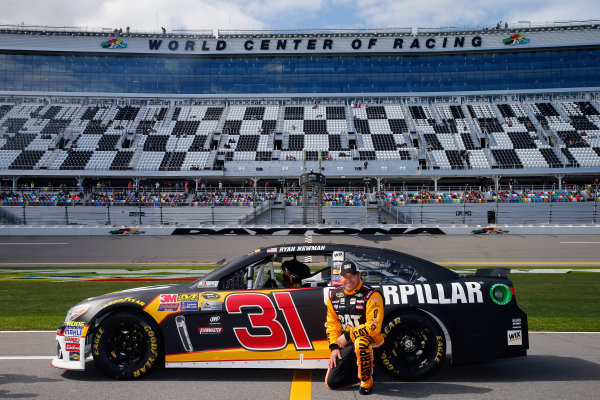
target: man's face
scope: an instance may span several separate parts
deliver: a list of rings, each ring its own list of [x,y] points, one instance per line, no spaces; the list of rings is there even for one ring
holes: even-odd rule
[[[354,290],[358,285],[360,281],[360,272],[356,273],[358,274],[354,274],[348,273],[340,275],[340,278],[341,284],[345,291],[350,292]]]

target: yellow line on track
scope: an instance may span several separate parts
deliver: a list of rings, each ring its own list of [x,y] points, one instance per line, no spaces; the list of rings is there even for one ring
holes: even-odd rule
[[[311,370],[295,370],[291,387],[289,400],[311,400],[311,384],[312,378]]]

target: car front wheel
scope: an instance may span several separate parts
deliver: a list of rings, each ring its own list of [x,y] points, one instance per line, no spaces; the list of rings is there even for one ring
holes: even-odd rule
[[[417,380],[422,379],[432,374],[439,369],[445,357],[446,343],[443,331],[435,321],[427,315],[415,312],[407,312],[394,317],[385,323],[382,330],[387,335],[378,358],[380,365],[389,375],[402,380]]]
[[[116,379],[133,379],[140,378],[148,374],[161,362],[162,349],[159,333],[154,323],[144,316],[130,312],[115,312],[101,321],[94,334],[92,341],[92,353],[96,367],[107,375]]]

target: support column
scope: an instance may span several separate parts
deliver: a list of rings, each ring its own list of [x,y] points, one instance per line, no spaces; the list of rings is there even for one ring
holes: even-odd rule
[[[492,178],[494,182],[495,191],[498,191],[499,187],[499,181],[501,177],[502,176],[492,176]]]
[[[194,180],[195,184],[194,193],[198,194],[198,183],[202,180],[198,177],[195,177]]]
[[[257,204],[256,205],[257,199],[257,186],[259,179],[258,177],[254,177],[252,178],[253,184],[253,207],[256,208]]]
[[[17,177],[13,177],[11,178],[12,182],[12,189],[13,193],[16,193],[18,189],[17,184],[19,178]]]
[[[434,192],[437,192],[438,190],[438,180],[441,178],[438,176],[434,176],[431,178],[434,182]]]
[[[555,176],[558,180],[558,189],[561,190],[562,190],[562,182],[564,177],[565,176],[560,174]]]
[[[381,182],[383,179],[383,177],[376,177],[377,185],[376,193],[381,192],[379,193],[383,193],[383,190],[381,188]]]
[[[140,189],[140,184],[141,178],[137,177],[135,177],[133,178],[136,191],[139,191]]]
[[[83,187],[83,183],[85,178],[83,177],[78,177],[76,178],[79,192],[82,192],[82,194],[84,190]]]

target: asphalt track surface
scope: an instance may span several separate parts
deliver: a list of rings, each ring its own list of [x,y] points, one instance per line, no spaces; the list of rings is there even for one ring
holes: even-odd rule
[[[289,399],[294,374],[294,370],[236,369],[161,369],[140,381],[114,381],[104,376],[95,368],[92,360],[87,360],[85,372],[66,371],[53,368],[49,364],[55,345],[54,332],[0,332],[0,398],[79,399],[83,398],[106,399],[262,399]],[[462,400],[485,399],[533,399],[553,400],[598,398],[600,390],[600,333],[530,333],[530,354],[526,357],[496,360],[474,365],[451,367],[447,361],[440,371],[428,380],[417,382],[400,382],[387,377],[381,370],[376,370],[377,381],[371,399],[386,399],[392,397],[412,399],[458,399]],[[361,398],[355,385],[335,392],[328,390],[323,383],[325,370],[314,370],[309,373],[310,398],[331,400]],[[46,359],[23,359],[23,356],[46,356]],[[6,359],[11,356],[18,359]]]
[[[59,265],[63,266],[147,264],[168,264],[191,265],[198,263],[210,263],[227,261],[260,247],[304,242],[304,236],[198,236],[136,236],[124,237],[102,236],[58,236],[0,237],[0,267]],[[400,235],[392,236],[371,235],[367,236],[312,236],[313,242],[342,243],[364,245],[401,251],[446,265],[520,265],[541,266],[550,265],[573,266],[581,265],[600,266],[600,235],[512,235],[508,234],[489,236]]]
[[[114,381],[104,377],[94,366],[93,361],[87,360],[85,372],[65,371],[53,368],[49,364],[56,347],[53,332],[0,332],[0,398],[78,399],[85,397],[100,399],[286,399],[290,398],[335,399],[360,398],[356,386],[332,392],[323,385],[325,370],[310,371],[305,382],[294,378],[294,370],[234,369],[166,369],[157,371],[148,378],[140,381]],[[482,364],[452,367],[447,362],[436,375],[423,382],[397,382],[378,370],[375,391],[370,398],[451,399],[585,399],[597,398],[600,391],[600,333],[530,333],[530,354],[526,357],[490,361]],[[197,263],[225,262],[259,247],[304,242],[303,236],[274,236],[86,237],[0,237],[0,267],[58,265],[62,266],[164,264],[191,265]],[[502,235],[498,236],[314,236],[312,241],[366,245],[402,251],[436,262],[461,265],[583,266],[600,266],[600,236],[585,235],[529,236]]]

